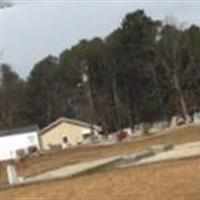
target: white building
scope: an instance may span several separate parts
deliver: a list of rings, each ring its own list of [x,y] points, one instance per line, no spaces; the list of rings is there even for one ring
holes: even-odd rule
[[[26,153],[27,154],[28,153],[28,149],[32,147],[33,148],[37,148],[38,150],[41,148],[38,130],[38,127],[36,126],[30,126],[32,127],[27,127],[19,129],[6,130],[0,131],[0,161],[8,160],[17,158],[17,152],[22,151]]]

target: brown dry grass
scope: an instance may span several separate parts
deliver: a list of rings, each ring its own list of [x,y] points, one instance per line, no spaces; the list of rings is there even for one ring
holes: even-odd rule
[[[175,130],[169,134],[156,137],[139,141],[134,141],[127,143],[122,143],[110,146],[88,147],[82,147],[61,151],[55,154],[47,154],[37,158],[29,158],[21,161],[17,163],[17,167],[20,175],[25,176],[40,173],[44,171],[70,164],[90,160],[95,159],[112,156],[126,153],[127,154],[135,152],[156,144],[178,144],[182,143],[195,141],[200,140],[200,126],[195,127],[191,127],[180,129]],[[5,180],[5,169],[0,162],[1,175],[0,178],[0,183]]]
[[[0,186],[4,181],[5,183],[6,177],[6,172],[4,167],[3,164],[0,163]]]
[[[53,200],[64,199],[105,199],[115,199],[120,200],[124,199],[147,200],[200,200],[200,157],[197,157],[184,160],[155,164],[132,168],[128,168],[98,173],[91,175],[84,176],[52,182],[16,188],[6,189],[0,192],[1,198],[5,200],[20,199],[20,200],[31,199],[49,199]]]

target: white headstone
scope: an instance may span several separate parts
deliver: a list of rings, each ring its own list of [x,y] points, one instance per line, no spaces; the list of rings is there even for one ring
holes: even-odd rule
[[[183,117],[179,116],[178,118],[177,116],[177,125],[182,125],[186,123],[185,119]]]
[[[133,135],[136,136],[140,136],[144,134],[144,123],[141,123],[134,126],[134,128]]]
[[[175,128],[177,125],[177,116],[173,116],[171,120],[170,127],[171,128]]]
[[[19,182],[19,180],[15,165],[11,164],[8,164],[7,167],[7,175],[9,184],[13,185],[14,184],[18,184]]]
[[[187,115],[186,116],[185,123],[188,124],[192,122],[192,120],[191,116]]]
[[[193,116],[193,121],[196,125],[196,123],[200,123],[200,113],[199,112],[195,112]]]

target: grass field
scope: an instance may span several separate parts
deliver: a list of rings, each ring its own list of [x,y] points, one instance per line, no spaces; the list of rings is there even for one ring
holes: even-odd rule
[[[143,149],[148,147],[152,145],[161,144],[178,144],[200,140],[200,126],[196,127],[191,127],[180,129],[175,130],[167,135],[162,135],[158,137],[143,140],[139,141],[134,141],[127,143],[122,143],[110,146],[86,147],[82,147],[61,151],[55,154],[47,154],[37,158],[29,158],[21,161],[17,163],[17,167],[20,175],[27,176],[39,173],[69,164],[85,161],[116,155],[123,154],[129,154]],[[0,179],[1,183],[5,180],[5,169],[3,164],[1,162],[0,167],[1,171],[0,175]]]
[[[120,200],[124,199],[151,200],[155,200],[159,199],[166,200],[200,200],[200,157],[183,160],[161,163],[131,168],[126,168],[82,176],[71,179],[62,180],[41,184],[22,187],[7,189],[0,191],[1,198],[5,200],[20,199],[20,200],[31,199],[50,199],[54,200],[63,199],[96,199],[114,199]]]

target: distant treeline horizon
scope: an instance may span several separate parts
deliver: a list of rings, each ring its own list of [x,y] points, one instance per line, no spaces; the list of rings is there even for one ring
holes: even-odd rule
[[[50,55],[35,64],[26,81],[13,71],[13,67],[5,63],[1,64],[0,90],[0,129],[6,129],[20,127],[32,124],[37,124],[42,128],[58,118],[63,117],[73,118],[100,125],[107,131],[113,131],[127,127],[131,127],[142,122],[151,122],[161,120],[168,120],[175,115],[181,115],[184,117],[200,108],[200,27],[195,25],[185,28],[171,22],[155,20],[145,14],[144,10],[138,10],[132,13],[128,13],[124,18],[120,26],[106,37],[104,39],[96,37],[90,40],[83,39],[71,48],[63,50],[58,57]]]

